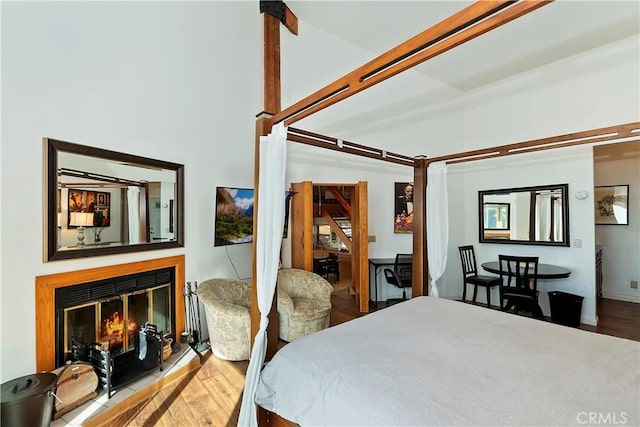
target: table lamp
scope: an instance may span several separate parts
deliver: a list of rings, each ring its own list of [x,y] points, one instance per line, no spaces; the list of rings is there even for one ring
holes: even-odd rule
[[[93,213],[77,212],[71,212],[69,226],[78,226],[78,235],[77,237],[78,241],[77,246],[81,246],[85,245],[84,240],[84,226],[93,226]]]

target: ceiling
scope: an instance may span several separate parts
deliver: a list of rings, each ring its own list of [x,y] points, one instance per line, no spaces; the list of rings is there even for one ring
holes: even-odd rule
[[[417,71],[461,91],[470,91],[540,66],[638,34],[640,30],[640,1],[590,1],[558,0],[460,46],[416,67]],[[468,1],[450,0],[446,1],[287,1],[289,8],[297,15],[298,19],[373,53],[372,58],[385,52],[474,2]]]
[[[361,144],[411,156],[425,153],[425,146],[416,142],[444,127],[456,128],[443,140],[429,144],[428,150],[430,157],[463,150],[463,141],[450,113],[472,105],[479,108],[492,97],[494,87],[506,87],[507,80],[572,56],[603,47],[640,34],[640,1],[595,1],[557,0],[532,12],[414,67],[412,71],[386,81],[297,122],[293,126]],[[292,99],[283,99],[283,107],[289,106],[352,70],[354,65],[344,68],[347,52],[370,52],[357,66],[375,58],[475,2],[463,0],[433,1],[323,1],[287,0],[287,6],[298,16],[300,36],[311,27],[333,35],[356,48],[339,52],[323,50],[315,53],[326,62],[335,59],[337,73],[334,77],[318,74],[304,87],[290,88],[302,79],[287,80],[286,94],[298,94]],[[314,156],[320,155],[312,148],[295,144],[295,150]],[[589,68],[578,68],[573,73],[589,73]],[[542,68],[539,76],[546,75]]]

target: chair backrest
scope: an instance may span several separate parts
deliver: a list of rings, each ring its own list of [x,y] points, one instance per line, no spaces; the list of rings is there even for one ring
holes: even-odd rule
[[[400,287],[410,287],[412,284],[412,276],[413,254],[400,254],[400,253],[396,255],[394,266],[394,272],[400,281],[401,285]]]
[[[326,266],[328,262],[328,258],[314,258],[313,261],[314,266],[313,271],[317,274],[321,274],[326,270]]]
[[[278,271],[277,282],[277,286],[278,292],[284,292],[293,298],[299,298],[301,297],[326,301],[330,301],[333,287],[329,282],[319,275],[305,270],[290,268],[285,268]]]
[[[330,253],[326,259],[326,267],[327,272],[332,273],[339,271],[339,259],[337,255],[338,254],[332,255]]]
[[[520,256],[499,255],[500,273],[500,277],[504,286],[526,288],[537,291],[537,280],[539,257]]]
[[[467,245],[465,246],[459,246],[459,251],[462,265],[462,269],[464,277],[474,276],[477,275],[477,267],[474,249],[473,245]]]
[[[386,280],[388,283],[393,285],[399,288],[403,288],[402,283],[400,279],[392,269],[388,268],[384,268],[383,272]]]
[[[199,284],[197,291],[199,300],[204,303],[215,304],[219,302],[251,308],[251,284],[240,280],[221,278],[215,278],[204,281]]]

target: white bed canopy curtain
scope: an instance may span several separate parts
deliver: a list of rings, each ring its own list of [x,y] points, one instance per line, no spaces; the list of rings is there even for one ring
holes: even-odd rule
[[[431,278],[430,296],[439,297],[437,282],[442,276],[446,267],[448,246],[448,203],[447,180],[447,169],[445,161],[431,163],[428,167],[426,197],[426,211],[427,243],[429,273]]]
[[[272,127],[271,133],[265,137],[260,137],[259,190],[256,245],[256,277],[254,282],[257,287],[258,306],[260,311],[260,325],[254,341],[246,374],[246,379],[238,422],[238,426],[257,426],[257,409],[254,401],[255,393],[266,354],[268,315],[271,310],[275,290],[284,222],[284,203],[286,192],[285,184],[286,166],[286,141],[287,131],[285,125],[281,122]]]

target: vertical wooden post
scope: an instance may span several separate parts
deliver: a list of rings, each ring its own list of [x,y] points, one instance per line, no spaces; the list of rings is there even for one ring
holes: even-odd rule
[[[412,297],[419,296],[428,295],[428,283],[429,277],[426,242],[427,237],[426,228],[426,201],[427,169],[428,165],[425,158],[418,158],[414,167],[414,212],[413,237]]]
[[[306,181],[298,183],[291,183],[292,190],[297,193],[291,200],[291,224],[290,228],[291,236],[291,267],[309,271],[313,271],[313,185],[311,181]]]
[[[264,111],[275,114],[281,111],[281,91],[280,68],[280,23],[276,18],[266,13],[263,14],[264,32],[264,44],[263,48],[264,62],[264,82],[263,91],[264,95],[263,99]]]

